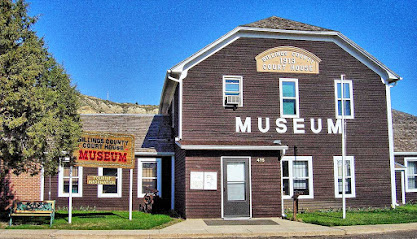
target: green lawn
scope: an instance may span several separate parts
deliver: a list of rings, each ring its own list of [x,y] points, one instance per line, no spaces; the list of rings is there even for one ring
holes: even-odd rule
[[[129,213],[126,211],[75,211],[74,209],[72,216],[72,224],[68,224],[68,211],[57,211],[54,222],[51,229],[83,230],[129,230],[152,229],[161,228],[170,225],[179,221],[179,219],[174,219],[166,215],[154,215],[141,212],[132,212],[132,221],[129,221]],[[49,218],[29,217],[21,217],[12,220],[14,225],[5,228],[9,229],[50,229],[49,224]]]
[[[406,223],[413,222],[417,222],[417,204],[411,204],[402,206],[393,209],[388,208],[384,209],[352,210],[347,210],[345,219],[342,218],[342,211],[321,211],[301,213],[297,214],[297,220],[302,222],[322,225],[327,226],[340,226],[361,225],[384,224]],[[288,213],[288,216],[292,217],[292,213]]]

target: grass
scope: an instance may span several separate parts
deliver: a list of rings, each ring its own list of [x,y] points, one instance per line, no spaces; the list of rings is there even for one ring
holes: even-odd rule
[[[13,225],[11,227],[3,224],[2,228],[13,229],[54,229],[77,230],[132,230],[159,229],[173,224],[181,220],[179,219],[174,219],[166,215],[158,214],[154,215],[141,212],[132,212],[132,221],[129,220],[129,213],[126,211],[75,211],[74,209],[72,216],[72,224],[68,224],[68,211],[57,211],[55,217],[52,227],[49,227],[49,218],[39,217],[20,217],[13,220]]]
[[[342,218],[342,210],[332,211],[323,211],[309,212],[301,213],[297,214],[297,220],[302,222],[322,225],[327,226],[341,226],[362,225],[385,224],[391,224],[404,223],[417,222],[417,204],[409,204],[397,207],[396,209],[387,208],[383,209],[365,209],[347,210],[345,219]],[[287,214],[292,220],[292,213]]]

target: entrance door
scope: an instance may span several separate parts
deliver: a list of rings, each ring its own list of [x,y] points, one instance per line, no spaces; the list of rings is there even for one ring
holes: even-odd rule
[[[223,159],[223,206],[224,218],[250,217],[250,188],[249,165],[249,158],[228,157]]]

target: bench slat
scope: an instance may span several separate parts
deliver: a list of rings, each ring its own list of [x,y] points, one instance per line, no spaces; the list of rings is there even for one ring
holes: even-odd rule
[[[51,215],[49,214],[11,214],[11,216],[44,216],[48,217]]]
[[[50,214],[54,212],[52,211],[15,211],[17,212],[13,212],[12,214],[17,214],[15,215],[22,214]]]

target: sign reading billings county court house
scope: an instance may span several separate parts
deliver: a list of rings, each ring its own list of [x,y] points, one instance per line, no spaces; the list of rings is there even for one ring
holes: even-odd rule
[[[134,155],[134,136],[132,135],[95,132],[84,132],[78,141],[78,148],[74,153],[76,160],[76,166],[91,167],[118,168],[134,168],[135,164]]]
[[[282,46],[269,49],[261,53],[255,57],[257,69],[258,72],[264,72],[287,73],[298,73],[315,74],[319,74],[319,64],[322,60],[307,50],[291,46]]]

